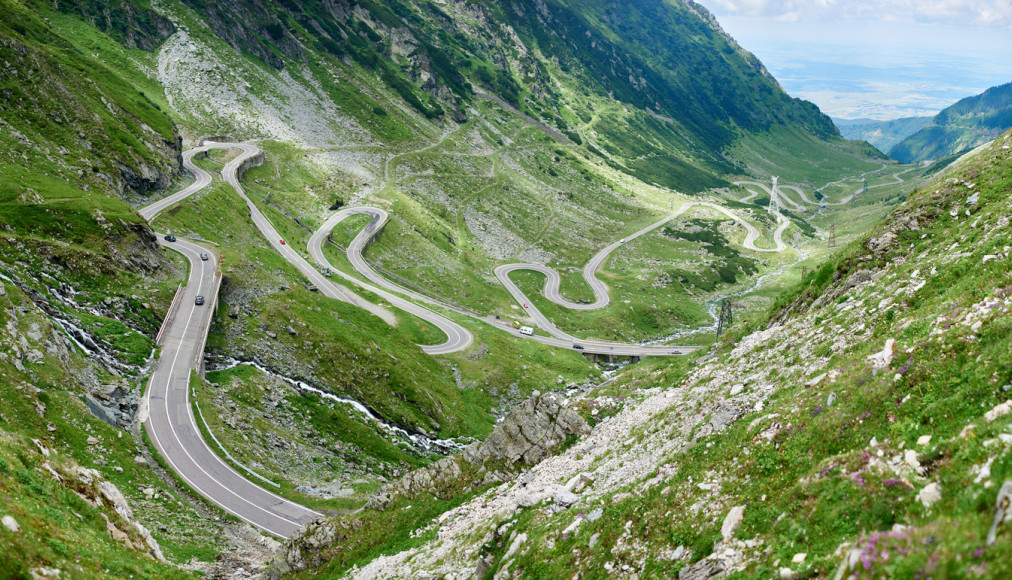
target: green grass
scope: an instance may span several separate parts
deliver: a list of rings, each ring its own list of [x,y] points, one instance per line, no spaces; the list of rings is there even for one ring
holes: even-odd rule
[[[80,314],[86,329],[103,339],[120,357],[124,362],[135,365],[141,365],[145,363],[155,347],[155,343],[151,338],[128,327],[118,320],[85,314]]]
[[[1002,385],[1012,384],[1012,363],[1006,337],[1012,327],[1007,313],[1009,265],[994,259],[982,266],[982,256],[999,251],[1007,243],[994,227],[1009,212],[1010,160],[998,146],[962,167],[947,181],[919,189],[897,213],[917,216],[920,230],[898,232],[899,242],[883,256],[874,256],[856,241],[781,295],[766,319],[737,326],[717,345],[715,375],[765,369],[774,387],[761,410],[748,412],[723,433],[699,436],[687,447],[657,460],[670,469],[661,484],[648,487],[636,481],[609,491],[597,504],[604,508],[605,516],[566,537],[559,532],[568,522],[535,509],[520,512],[512,529],[529,533],[528,548],[516,557],[511,570],[538,577],[572,573],[576,567],[592,578],[605,577],[604,564],[634,566],[646,577],[673,577],[688,564],[710,555],[729,506],[745,505],[745,519],[735,538],[763,542],[735,578],[767,578],[788,566],[804,577],[832,576],[847,553],[840,545],[855,547],[861,552],[856,578],[908,578],[927,572],[940,577],[961,577],[971,568],[987,578],[1008,576],[1012,543],[1002,530],[994,547],[984,545],[998,487],[1012,476],[1012,457],[997,436],[1012,429],[1009,415],[988,423],[982,415],[1010,397]],[[775,319],[793,329],[853,328],[863,322],[870,332],[841,350],[832,347],[838,333],[825,330],[799,340],[785,334],[761,346],[765,355],[727,356],[740,339]],[[647,387],[662,384],[705,389],[705,380],[689,379],[692,362],[651,361],[658,366],[631,371],[620,383]],[[636,437],[662,436],[657,430],[681,423],[684,409],[677,405],[631,433]],[[858,269],[885,267],[885,275],[870,287],[840,294],[845,278]],[[896,356],[890,369],[875,374],[865,360],[889,338],[897,340]],[[914,448],[925,475],[891,471],[881,463]],[[916,493],[932,480],[941,486],[942,501],[926,509]],[[658,554],[681,545],[692,550],[691,560],[642,559],[638,554]],[[821,355],[827,359],[821,370],[834,370],[835,376],[807,385],[820,370],[808,370],[800,363]],[[979,204],[953,218],[949,208],[967,209],[965,180],[977,183]],[[721,505],[713,516],[680,517],[690,505]],[[911,295],[894,289],[912,287],[907,282],[933,268],[926,284]],[[883,295],[894,296],[899,306],[883,312],[876,306]],[[509,542],[491,543],[485,547],[500,560]],[[780,425],[769,441],[757,435],[775,423]],[[717,482],[715,492],[699,488],[700,480]],[[623,391],[621,384],[612,384],[599,397]],[[803,565],[790,564],[798,552],[808,553]],[[956,240],[968,254],[951,258]],[[989,481],[975,475],[989,461]],[[973,311],[983,324],[972,326],[965,316]],[[636,553],[620,547],[632,538],[638,547]],[[586,548],[592,534],[598,534],[598,547]],[[923,434],[933,436],[926,446],[916,443]],[[856,301],[857,311],[836,308]]]
[[[332,513],[340,513],[361,507],[367,495],[376,489],[376,484],[356,485],[356,496],[324,499],[297,491],[297,486],[324,482],[342,474],[330,461],[339,457],[345,461],[355,452],[365,454],[355,458],[357,464],[390,469],[387,465],[420,466],[425,462],[390,443],[373,427],[347,414],[344,406],[331,407],[314,397],[301,397],[293,392],[286,397],[294,415],[310,414],[308,424],[313,430],[289,430],[262,417],[266,410],[263,405],[263,379],[254,368],[242,366],[209,374],[207,383],[195,375],[190,382],[196,394],[193,404],[200,430],[210,446],[223,460],[230,463],[253,483],[310,508]],[[298,467],[261,451],[271,448],[264,437],[268,433],[276,434],[288,441],[297,441],[300,446],[311,449],[313,454],[313,475],[307,480],[299,477]],[[228,385],[227,402],[241,405],[244,428],[237,431],[222,420],[222,409],[218,402],[223,389],[218,385]],[[326,452],[321,455],[314,439],[320,437],[347,443],[346,457]],[[229,459],[226,450],[244,466],[280,485],[274,486],[263,482]],[[215,439],[223,446],[224,450],[215,443]],[[260,467],[250,467],[254,462]]]

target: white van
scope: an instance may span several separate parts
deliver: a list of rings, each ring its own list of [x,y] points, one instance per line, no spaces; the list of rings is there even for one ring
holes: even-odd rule
[[[524,326],[520,327],[519,332],[524,335],[532,336],[533,334],[533,328],[528,326]]]

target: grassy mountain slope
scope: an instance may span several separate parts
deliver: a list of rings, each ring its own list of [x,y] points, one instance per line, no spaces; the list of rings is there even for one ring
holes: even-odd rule
[[[392,220],[366,256],[393,278],[477,312],[523,320],[522,311],[491,276],[496,264],[538,260],[561,268],[567,297],[588,296],[578,271],[597,249],[655,220],[694,195],[729,204],[746,192],[725,186],[734,176],[779,174],[786,181],[814,186],[881,167],[878,153],[840,138],[811,105],[788,98],[752,56],[742,51],[695,4],[638,2],[621,15],[600,4],[542,3],[333,2],[73,1],[0,1],[1,90],[0,115],[0,270],[24,286],[6,315],[25,324],[4,343],[4,405],[29,392],[22,406],[5,407],[2,428],[16,440],[4,454],[34,453],[23,438],[49,437],[74,463],[99,469],[119,485],[171,560],[235,561],[234,544],[256,552],[260,544],[204,508],[155,465],[129,467],[145,443],[87,415],[96,404],[117,427],[129,426],[154,350],[153,338],[186,266],[157,248],[151,229],[130,209],[174,189],[181,141],[218,133],[262,141],[268,161],[243,178],[251,197],[297,250],[335,205],[365,202],[391,209]],[[334,512],[359,506],[378,484],[432,458],[343,403],[299,392],[290,381],[301,380],[364,404],[386,424],[437,437],[481,437],[501,414],[536,390],[559,390],[602,378],[599,369],[577,354],[520,341],[460,317],[478,336],[472,350],[434,360],[414,344],[440,340],[434,329],[402,315],[395,326],[307,291],[300,276],[264,244],[232,190],[220,184],[159,217],[157,226],[216,243],[227,261],[223,305],[207,343],[214,361],[236,357],[265,367],[238,366],[194,381],[194,396],[211,429],[230,452],[282,482],[284,495]],[[706,323],[705,302],[792,263],[798,255],[753,255],[739,247],[745,231],[720,217],[701,210],[617,252],[604,273],[617,294],[611,308],[588,316],[557,313],[561,323],[579,334],[640,341]],[[823,229],[838,215],[850,217],[848,237],[898,202],[899,188],[863,198],[856,207],[805,214]],[[815,250],[783,276],[790,280],[827,254],[817,231],[798,217],[784,238]],[[70,557],[33,535],[21,537],[24,558],[68,568]],[[81,557],[145,560],[112,534]],[[44,496],[28,478],[6,477],[2,484],[26,503]],[[38,524],[72,543],[73,521],[62,512]],[[77,340],[104,354],[91,355],[68,339],[63,323],[82,328]],[[765,209],[752,203],[735,209],[770,227]],[[636,32],[654,19],[666,24],[661,41]],[[230,154],[217,151],[199,163],[217,172]],[[749,300],[752,310],[772,303],[776,286]],[[42,465],[34,458],[9,462],[13,471]],[[36,399],[49,407],[37,421],[27,412]],[[339,245],[354,235],[352,224],[334,232]],[[26,296],[42,309],[25,320]]]
[[[0,163],[5,169],[0,175],[0,220],[26,235],[43,237],[58,236],[70,243],[104,246],[116,232],[125,237],[139,222],[123,199],[169,185],[176,174],[180,145],[172,120],[159,107],[110,68],[82,54],[52,30],[35,13],[17,2],[0,2],[0,57],[7,63],[0,85],[4,97],[0,105]]]
[[[349,576],[374,578],[453,574],[550,576],[612,577],[670,578],[689,571],[701,578],[721,573],[740,578],[851,576],[861,578],[973,575],[998,579],[1011,573],[1012,530],[995,517],[998,491],[1012,479],[1012,357],[1007,342],[1012,316],[1008,236],[1012,166],[1012,133],[1007,133],[988,148],[916,192],[880,226],[782,296],[768,317],[739,326],[698,361],[654,361],[571,403],[596,424],[594,432],[557,457],[548,458],[517,481],[494,486],[440,516],[399,507],[390,525],[405,521],[412,539],[391,540],[386,555],[348,553],[344,546],[300,554],[310,563],[316,555],[334,559],[295,577],[351,570]],[[572,479],[585,482],[575,501],[551,489]],[[392,513],[367,511],[355,517],[370,531]],[[554,503],[545,495],[565,498],[565,504]],[[994,524],[994,543],[986,541]]]
[[[681,121],[610,98],[591,68],[600,60],[584,50],[551,48],[565,63],[546,58],[538,43],[560,43],[530,14],[487,6],[413,4],[403,10],[362,3],[355,6],[306,4],[259,7],[255,3],[166,4],[182,32],[168,40],[160,56],[159,76],[187,131],[226,132],[242,137],[266,136],[302,147],[302,154],[282,153],[314,178],[292,188],[275,174],[257,191],[307,227],[320,223],[335,201],[379,203],[396,216],[368,252],[369,258],[398,280],[484,314],[518,316],[511,299],[496,282],[490,285],[492,268],[506,261],[543,261],[566,270],[565,294],[580,299],[589,291],[577,272],[595,251],[621,233],[647,225],[684,198],[657,184],[697,189],[726,182],[698,169],[698,160],[710,159],[727,172],[792,175],[792,179],[813,185],[879,167],[878,152],[838,138],[822,139],[785,113],[766,114],[769,131],[752,134],[728,125],[710,137],[693,136]],[[670,286],[657,303],[647,298],[634,305],[636,317],[618,303],[593,321],[573,319],[571,329],[600,328],[612,337],[662,336],[706,320],[700,295],[671,284],[659,264],[629,273],[630,281],[616,281],[631,296],[655,284]],[[714,42],[732,44],[693,14],[676,12],[682,30],[710,31],[684,49],[703,56]],[[736,78],[753,74],[735,48],[706,63]],[[449,81],[433,55],[437,48],[465,64],[452,69],[465,80]],[[583,15],[558,16],[582,32],[575,39],[594,29]],[[790,105],[771,88],[769,103],[753,103],[756,111]],[[429,106],[415,107],[391,75],[405,82]],[[742,136],[724,153],[712,149],[735,135]],[[425,109],[434,103],[448,112],[426,119]],[[669,96],[684,90],[659,76]],[[728,162],[742,149],[748,153],[745,164]],[[291,235],[305,240],[309,230],[296,227]],[[276,60],[257,56],[274,46]],[[672,270],[694,266],[671,262]],[[755,72],[770,88],[775,82]],[[528,119],[543,119],[541,130]]]
[[[839,129],[842,136],[849,139],[866,141],[882,152],[886,152],[902,141],[927,125],[932,121],[932,117],[910,117],[885,121],[879,121],[868,119],[857,119],[853,120],[833,119]]]
[[[296,71],[303,65],[368,71],[425,118],[463,120],[478,95],[489,93],[548,125],[562,139],[582,144],[586,139],[617,157],[620,168],[635,175],[689,192],[723,184],[721,177],[737,167],[722,151],[743,135],[785,127],[798,128],[830,143],[839,137],[834,125],[810,103],[788,97],[755,57],[739,48],[705,9],[693,3],[641,0],[618,12],[600,3],[533,2],[448,5],[426,2],[261,3],[185,1],[209,25],[215,36],[273,69]],[[628,110],[595,112],[594,104],[618,103],[639,112],[637,131],[622,130]],[[596,117],[605,138],[599,142],[580,127]],[[650,152],[652,169],[637,162],[637,149]],[[608,138],[622,136],[622,147],[609,148]]]
[[[939,113],[930,124],[902,141],[889,150],[889,155],[903,163],[913,163],[928,160],[937,160],[970,150],[994,138],[1012,126],[1012,83],[991,88],[979,95],[963,99]]]

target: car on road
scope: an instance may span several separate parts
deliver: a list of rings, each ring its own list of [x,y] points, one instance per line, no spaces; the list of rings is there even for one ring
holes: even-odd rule
[[[200,255],[200,259],[203,261],[208,261],[209,259],[209,255],[206,253],[201,253]]]
[[[627,241],[624,238],[619,240],[619,244],[623,244]]]
[[[529,336],[533,336],[533,328],[528,326],[522,326],[519,330],[520,334]]]
[[[204,296],[200,295],[197,295],[195,299],[195,305],[199,306],[204,304],[205,300]]]
[[[284,239],[280,239],[279,241],[281,245],[285,245],[286,243]]]
[[[576,350],[584,350],[585,348],[583,345],[579,344],[573,344],[572,348]]]
[[[177,238],[173,235],[169,234],[164,236],[164,240],[170,242],[175,242]]]

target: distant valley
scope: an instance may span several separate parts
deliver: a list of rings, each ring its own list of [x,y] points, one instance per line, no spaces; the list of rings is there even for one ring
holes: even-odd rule
[[[831,120],[813,103],[789,96],[760,60],[739,45],[704,7],[690,0],[591,1],[551,0],[221,0],[0,0],[0,493],[0,578],[258,578],[771,577],[893,575],[936,564],[951,572],[972,560],[985,577],[1010,573],[1012,541],[993,512],[1010,477],[1008,174],[1008,85],[960,102],[934,117],[875,122]],[[961,152],[986,144],[976,158],[956,164]]]

